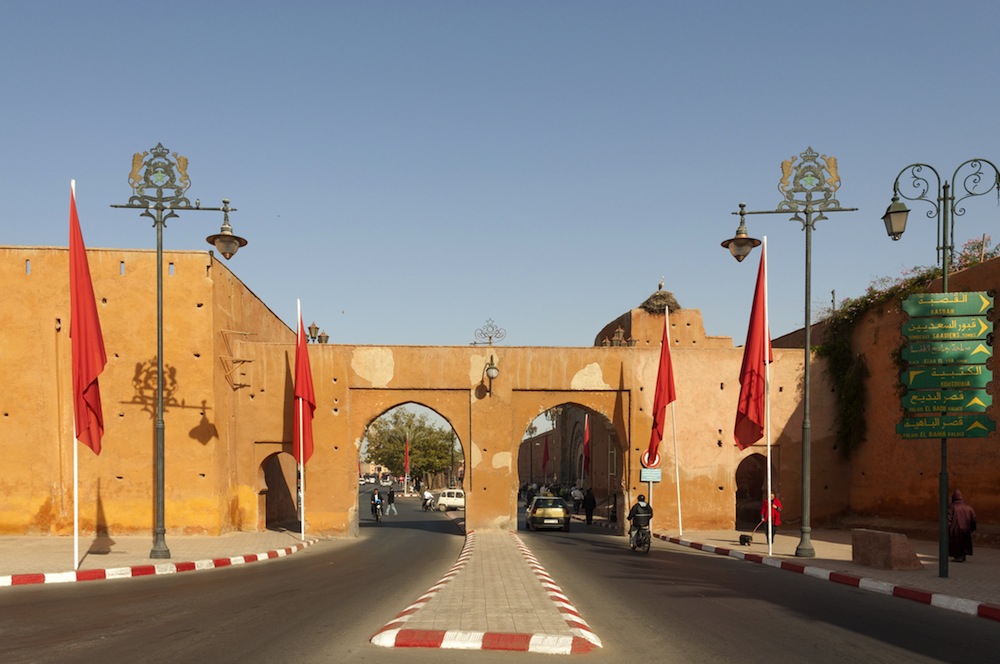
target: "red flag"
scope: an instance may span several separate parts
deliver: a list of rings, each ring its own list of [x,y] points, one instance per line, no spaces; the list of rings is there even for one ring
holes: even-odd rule
[[[91,448],[95,454],[100,454],[104,426],[98,378],[107,361],[86,252],[79,224],[75,200],[75,183],[71,183],[69,258],[70,296],[70,333],[71,343],[75,434],[79,441]]]
[[[653,425],[650,441],[646,456],[648,467],[657,466],[658,447],[663,438],[666,410],[667,405],[676,400],[676,393],[673,374],[668,323],[669,316],[665,314],[664,329],[661,345],[661,351],[652,411]]]
[[[295,374],[293,420],[293,454],[297,462],[303,465],[308,461],[313,452],[313,440],[312,421],[316,406],[306,337],[300,312],[299,319],[295,360]]]
[[[585,414],[585,425],[583,449],[584,457],[584,470],[585,474],[590,472],[591,460],[590,427],[589,429],[589,414]]]
[[[544,444],[542,460],[542,473],[543,477],[546,473],[546,470],[549,459],[549,448],[548,435],[546,435]]]
[[[741,389],[738,402],[734,433],[735,442],[741,450],[752,445],[762,437],[764,432],[765,416],[766,364],[773,361],[773,356],[767,320],[766,283],[766,244],[762,251],[740,376]]]

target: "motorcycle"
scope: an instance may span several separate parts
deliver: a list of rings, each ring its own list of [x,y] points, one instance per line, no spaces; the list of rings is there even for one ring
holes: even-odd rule
[[[373,515],[376,522],[381,521],[383,510],[382,504],[383,503],[379,502],[374,504],[373,509]]]
[[[433,511],[435,504],[434,498],[433,497],[427,498],[423,500],[422,505],[423,511]]]
[[[644,553],[648,553],[651,543],[651,533],[648,526],[641,526],[633,533],[630,544],[632,551],[640,550]]]

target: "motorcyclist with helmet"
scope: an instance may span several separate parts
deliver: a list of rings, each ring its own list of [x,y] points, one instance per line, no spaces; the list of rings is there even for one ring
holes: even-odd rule
[[[646,495],[640,494],[637,498],[637,502],[631,508],[627,518],[631,523],[629,532],[630,536],[630,544],[634,549],[636,545],[636,533],[642,528],[648,528],[653,515],[653,510],[650,504],[646,502]]]

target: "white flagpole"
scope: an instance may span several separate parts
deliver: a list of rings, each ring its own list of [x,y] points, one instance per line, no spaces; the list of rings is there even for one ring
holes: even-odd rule
[[[675,467],[675,481],[677,497],[678,523],[678,530],[679,536],[683,536],[682,514],[679,469],[678,447],[676,429],[676,416],[675,403],[671,400],[671,413],[673,440]],[[669,305],[665,309],[665,319],[666,341],[668,345],[668,352],[670,352],[669,311]],[[671,367],[672,365],[672,355],[671,357]]]
[[[76,431],[75,408],[74,410],[74,427],[73,450],[73,468],[74,534],[74,546],[73,571],[77,570],[79,565],[79,515],[78,510],[79,504],[78,497],[79,493],[78,484],[78,432]],[[75,203],[75,179],[71,179],[71,191],[72,197]]]
[[[764,312],[763,321],[764,331],[763,358],[765,373],[765,421],[767,460],[767,501],[768,555],[773,555],[773,521],[771,500],[772,488],[771,441],[770,410],[770,378],[768,350],[770,345],[768,319],[768,296],[766,251],[767,239],[764,235],[762,243],[762,249],[764,260]]]
[[[304,425],[303,421],[304,413],[304,408],[303,399],[296,399],[299,412],[299,443],[298,466],[299,479],[300,487],[299,491],[300,511],[300,539],[304,541],[305,537],[305,481],[303,460],[304,448],[303,444],[304,434]],[[302,328],[301,305],[300,300],[297,298],[298,327],[297,332],[296,351],[298,351],[300,336],[304,334]]]
[[[75,422],[74,423],[73,456],[73,461],[74,521],[74,546],[73,571],[77,570],[79,566],[79,504],[78,497],[79,493],[78,484],[78,441],[76,437]]]

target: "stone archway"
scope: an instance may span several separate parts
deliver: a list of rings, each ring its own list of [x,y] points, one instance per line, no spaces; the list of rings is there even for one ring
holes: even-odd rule
[[[359,468],[367,462],[377,464],[394,477],[405,477],[405,491],[418,493],[426,489],[435,492],[449,488],[464,488],[465,472],[467,459],[461,439],[451,422],[439,411],[419,401],[408,400],[391,406],[374,416],[366,425],[359,447]],[[375,450],[368,445],[376,445]]]
[[[760,512],[767,482],[766,471],[766,456],[754,453],[745,458],[738,466],[735,474],[736,484],[735,509],[735,526],[737,530],[751,530],[760,522]]]
[[[297,506],[297,466],[291,454],[279,452],[267,456],[261,463],[258,470],[258,494],[260,498],[258,513],[258,529],[299,529]]]
[[[518,484],[522,489],[533,483],[540,487],[544,483],[552,483],[568,497],[572,485],[584,490],[592,489],[599,504],[594,514],[613,523],[619,520],[624,502],[625,449],[612,419],[603,413],[573,401],[553,404],[539,416],[548,419],[552,428],[531,436],[523,436],[517,450],[516,464]],[[584,455],[589,423],[589,459]],[[555,417],[548,417],[555,410]]]

